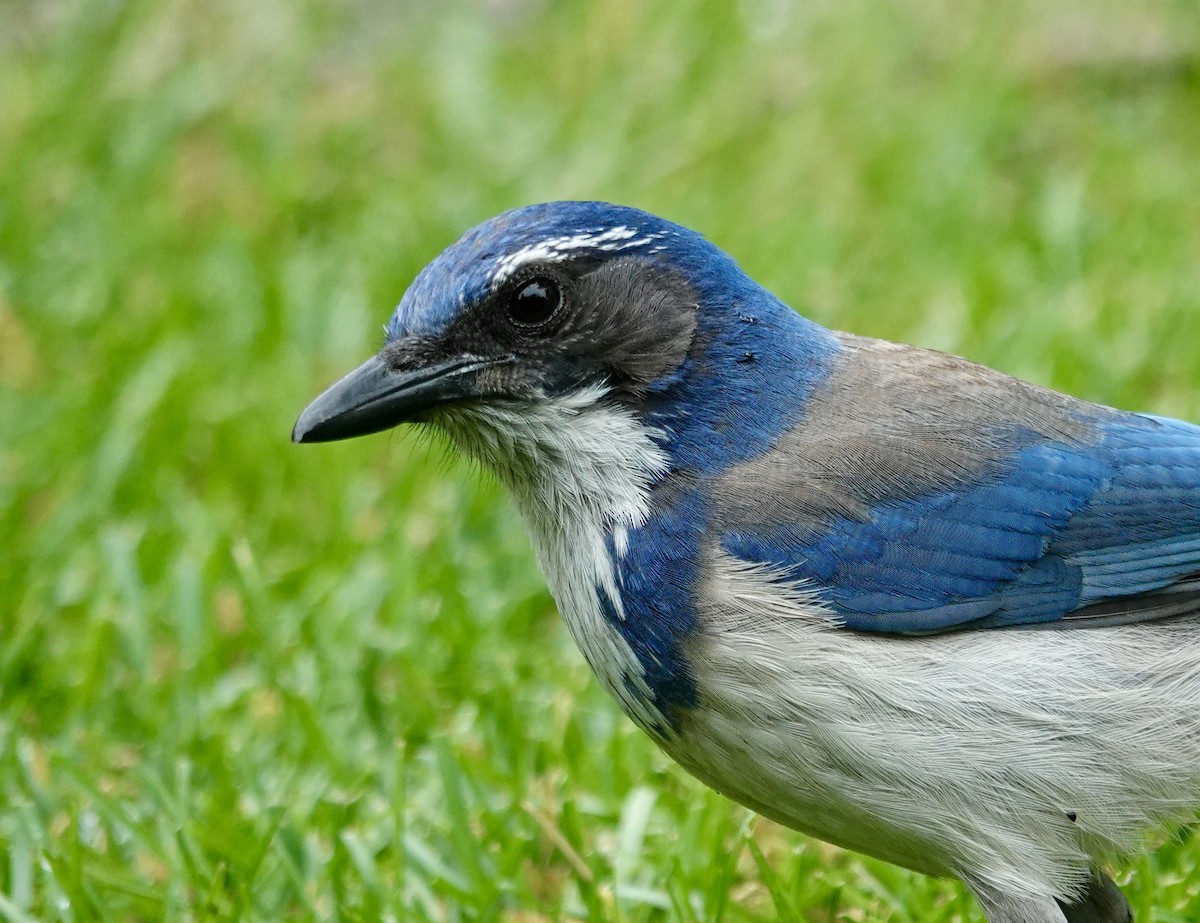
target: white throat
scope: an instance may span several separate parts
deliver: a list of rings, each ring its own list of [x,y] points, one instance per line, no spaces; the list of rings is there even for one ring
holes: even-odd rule
[[[653,438],[660,432],[642,424],[632,412],[600,402],[607,391],[597,386],[559,398],[526,403],[484,404],[446,409],[434,421],[447,432],[458,447],[496,473],[511,492],[528,525],[541,568],[572,635],[597,676],[633,719],[650,730],[664,725],[635,654],[602,609],[600,591],[606,594],[619,618],[625,618],[616,578],[629,532],[646,522],[650,486],[668,470],[668,457]]]

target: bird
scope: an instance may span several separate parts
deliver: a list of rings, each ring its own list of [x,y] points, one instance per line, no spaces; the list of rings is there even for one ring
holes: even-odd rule
[[[1200,795],[1200,426],[1087,402],[944,353],[827,329],[786,305],[701,234],[638,209],[600,202],[557,201],[512,209],[467,231],[417,274],[388,321],[383,348],[311,402],[294,425],[295,443],[355,438],[409,422],[439,432],[506,485],[527,526],[538,562],[566,626],[601,684],[662,750],[709,787],[790,828],[924,874],[961,879],[992,923],[1124,923],[1133,913],[1109,870],[1194,814]]]

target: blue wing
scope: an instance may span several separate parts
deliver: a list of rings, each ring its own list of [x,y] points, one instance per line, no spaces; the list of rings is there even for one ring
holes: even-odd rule
[[[856,514],[826,515],[819,524],[781,512],[724,524],[723,549],[741,559],[765,564],[817,591],[848,628],[905,634],[1038,624],[1094,625],[1162,618],[1200,611],[1200,427],[1178,421],[1106,410],[1095,417],[1095,438],[1085,443],[1026,434],[1006,457],[978,476],[932,490],[878,498]]]

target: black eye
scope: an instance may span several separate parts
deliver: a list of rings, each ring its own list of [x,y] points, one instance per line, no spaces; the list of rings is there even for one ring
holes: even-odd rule
[[[519,326],[538,326],[548,321],[562,303],[563,299],[559,284],[553,279],[543,276],[535,276],[525,281],[517,287],[510,299],[508,307],[508,314],[513,323]]]

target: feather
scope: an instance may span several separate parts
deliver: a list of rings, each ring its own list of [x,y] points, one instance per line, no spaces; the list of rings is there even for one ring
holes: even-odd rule
[[[841,624],[856,630],[902,633],[1041,625],[1088,627],[1178,617],[1196,612],[1195,579],[1200,573],[1200,428],[1185,423],[1120,412],[1061,397],[969,363],[911,348],[877,345],[856,338],[803,420],[748,470],[733,471],[713,487],[722,511],[722,548],[744,561],[765,565],[819,594]],[[937,372],[955,395],[991,391],[1008,397],[984,415],[968,405],[931,402],[921,388],[922,370]],[[854,449],[874,443],[864,421],[881,433],[876,443],[896,460],[875,459],[867,476],[853,458]],[[840,426],[827,419],[822,400],[842,401],[849,392],[856,396],[854,425]],[[761,485],[749,509],[732,482],[747,476]],[[940,441],[927,436],[940,429],[951,435]],[[826,459],[847,458],[840,468]]]

